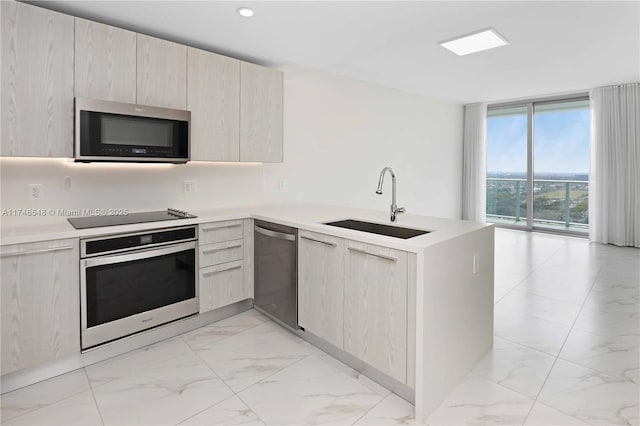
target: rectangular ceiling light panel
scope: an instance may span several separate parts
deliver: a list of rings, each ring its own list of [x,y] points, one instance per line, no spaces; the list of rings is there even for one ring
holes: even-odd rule
[[[479,32],[440,43],[441,46],[460,56],[494,48],[509,44],[508,41],[501,36],[493,29],[488,29]]]

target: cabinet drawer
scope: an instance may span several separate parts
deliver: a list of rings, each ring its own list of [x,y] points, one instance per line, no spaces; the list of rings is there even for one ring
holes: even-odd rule
[[[246,294],[243,279],[243,261],[236,261],[200,269],[199,283],[200,287],[199,302],[200,300],[200,313],[205,312],[240,301],[250,297]]]
[[[213,222],[199,225],[199,243],[202,245],[232,240],[243,239],[243,231],[242,220],[233,220],[231,221]]]
[[[243,259],[243,240],[232,240],[219,243],[200,245],[199,252],[199,267],[201,268],[228,262],[239,260]]]

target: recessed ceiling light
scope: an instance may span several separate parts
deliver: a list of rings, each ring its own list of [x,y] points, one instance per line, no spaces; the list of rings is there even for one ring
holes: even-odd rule
[[[507,40],[492,29],[487,29],[475,33],[439,43],[443,47],[460,56],[494,48],[510,44]]]
[[[251,9],[247,7],[242,7],[238,9],[237,10],[237,11],[241,16],[246,17],[250,17],[254,15],[254,11]]]

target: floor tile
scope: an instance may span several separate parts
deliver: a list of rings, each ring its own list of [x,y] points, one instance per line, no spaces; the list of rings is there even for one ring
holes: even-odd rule
[[[561,301],[520,291],[519,288],[511,292],[500,301],[495,307],[496,312],[507,312],[519,313],[568,326],[572,326],[579,313],[581,306],[577,304]]]
[[[552,322],[518,312],[508,311],[501,312],[496,309],[494,321],[494,334],[507,340],[556,356],[559,352],[571,328],[565,325]]]
[[[2,424],[7,425],[30,425],[39,426],[46,425],[51,426],[55,425],[68,426],[76,425],[81,426],[102,425],[102,421],[92,393],[88,390],[26,414],[12,419]]]
[[[482,378],[471,376],[455,389],[446,399],[427,419],[427,424],[432,425],[488,425],[499,424],[512,425],[523,424],[534,400]]]
[[[359,381],[363,385],[372,391],[382,396],[390,395],[391,391],[364,375],[355,370],[324,352],[316,348],[311,348],[314,349],[313,354],[325,362],[329,364],[343,373]]]
[[[533,407],[526,420],[525,425],[537,426],[535,425],[544,426],[572,426],[587,425],[589,424],[565,414],[555,409],[538,402],[536,402]]]
[[[190,425],[194,426],[211,425],[263,425],[265,424],[235,395],[197,414],[181,423],[179,425]]]
[[[538,400],[543,403],[566,414],[591,424],[638,424],[639,419],[638,410],[639,398],[638,387],[635,383],[619,378],[603,374],[591,369],[559,359],[554,366],[548,379],[543,388]]]
[[[585,301],[584,307],[588,309],[599,310],[607,312],[626,314],[640,313],[640,291],[635,287],[628,287],[620,286],[605,288],[601,285],[594,288]]]
[[[482,377],[505,387],[523,394],[534,399],[541,389],[548,374],[556,358],[549,355],[500,338],[495,336],[493,348],[473,369],[471,374]]]
[[[574,326],[574,329],[586,331],[607,336],[638,336],[640,333],[639,321],[640,323],[640,313],[629,313],[607,312],[596,309],[583,308],[578,317]]]
[[[105,425],[143,425],[176,424],[232,395],[232,391],[193,353],[187,353],[152,367],[131,373],[124,377],[94,388],[95,397],[104,421]]]
[[[180,336],[192,349],[202,349],[220,340],[237,334],[241,332],[270,321],[267,317],[252,309],[247,311],[215,323],[198,329]]]
[[[516,288],[519,291],[541,296],[560,301],[568,302],[573,304],[582,305],[586,299],[592,287],[592,283],[582,281],[556,281],[542,278],[538,277],[529,277],[522,281]]]
[[[365,387],[356,380],[346,375],[315,356],[310,356],[237,394],[265,423],[274,425],[291,424],[297,425],[306,424],[352,424],[384,398]]]
[[[274,323],[270,322],[252,328],[231,337],[221,340],[217,344],[197,350],[198,354],[227,385],[237,392],[279,371],[285,367],[307,356],[312,352],[311,345]]]
[[[411,425],[416,424],[414,416],[415,413],[414,406],[405,400],[394,394],[390,394],[370,410],[354,424],[359,425],[369,425],[373,426],[380,425]]]
[[[639,349],[640,337],[620,336],[604,336],[578,330],[572,330],[560,354],[560,358],[588,367],[601,372],[639,382],[639,372],[640,354]]]
[[[1,395],[0,400],[0,410],[2,422],[41,408],[82,392],[90,389],[87,377],[83,369],[80,369],[54,378]]]
[[[182,354],[190,352],[190,347],[179,338],[173,338],[143,348],[132,351],[86,367],[85,368],[87,375],[92,386],[95,387],[113,380],[124,377],[137,370],[161,363]]]

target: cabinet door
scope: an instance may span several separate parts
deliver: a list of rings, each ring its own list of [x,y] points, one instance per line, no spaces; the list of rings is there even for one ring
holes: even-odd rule
[[[80,351],[79,243],[77,239],[70,239],[2,247],[1,260],[1,372],[4,374]]]
[[[179,44],[140,34],[137,34],[137,103],[147,105],[186,110],[187,47]]]
[[[407,252],[351,241],[347,241],[344,294],[344,350],[406,384],[407,306]]]
[[[1,71],[1,133],[0,156],[73,157],[73,116],[74,24],[73,17],[15,1],[0,1],[1,14]]]
[[[209,52],[189,47],[188,52],[187,107],[191,112],[191,160],[228,161],[239,161],[239,107],[240,85],[240,61]]]
[[[200,286],[200,292],[199,296],[200,304],[200,313],[202,313],[237,302],[249,298],[246,293],[243,281],[243,274],[242,261],[234,261],[201,269],[199,278]]]
[[[283,162],[283,74],[279,71],[244,62],[241,62],[240,118],[240,161]]]
[[[80,18],[75,18],[75,96],[131,103],[136,103],[136,33]]]
[[[306,330],[326,340],[339,348],[343,349],[343,315],[344,267],[344,240],[339,238],[300,230],[298,246],[298,323]]]

